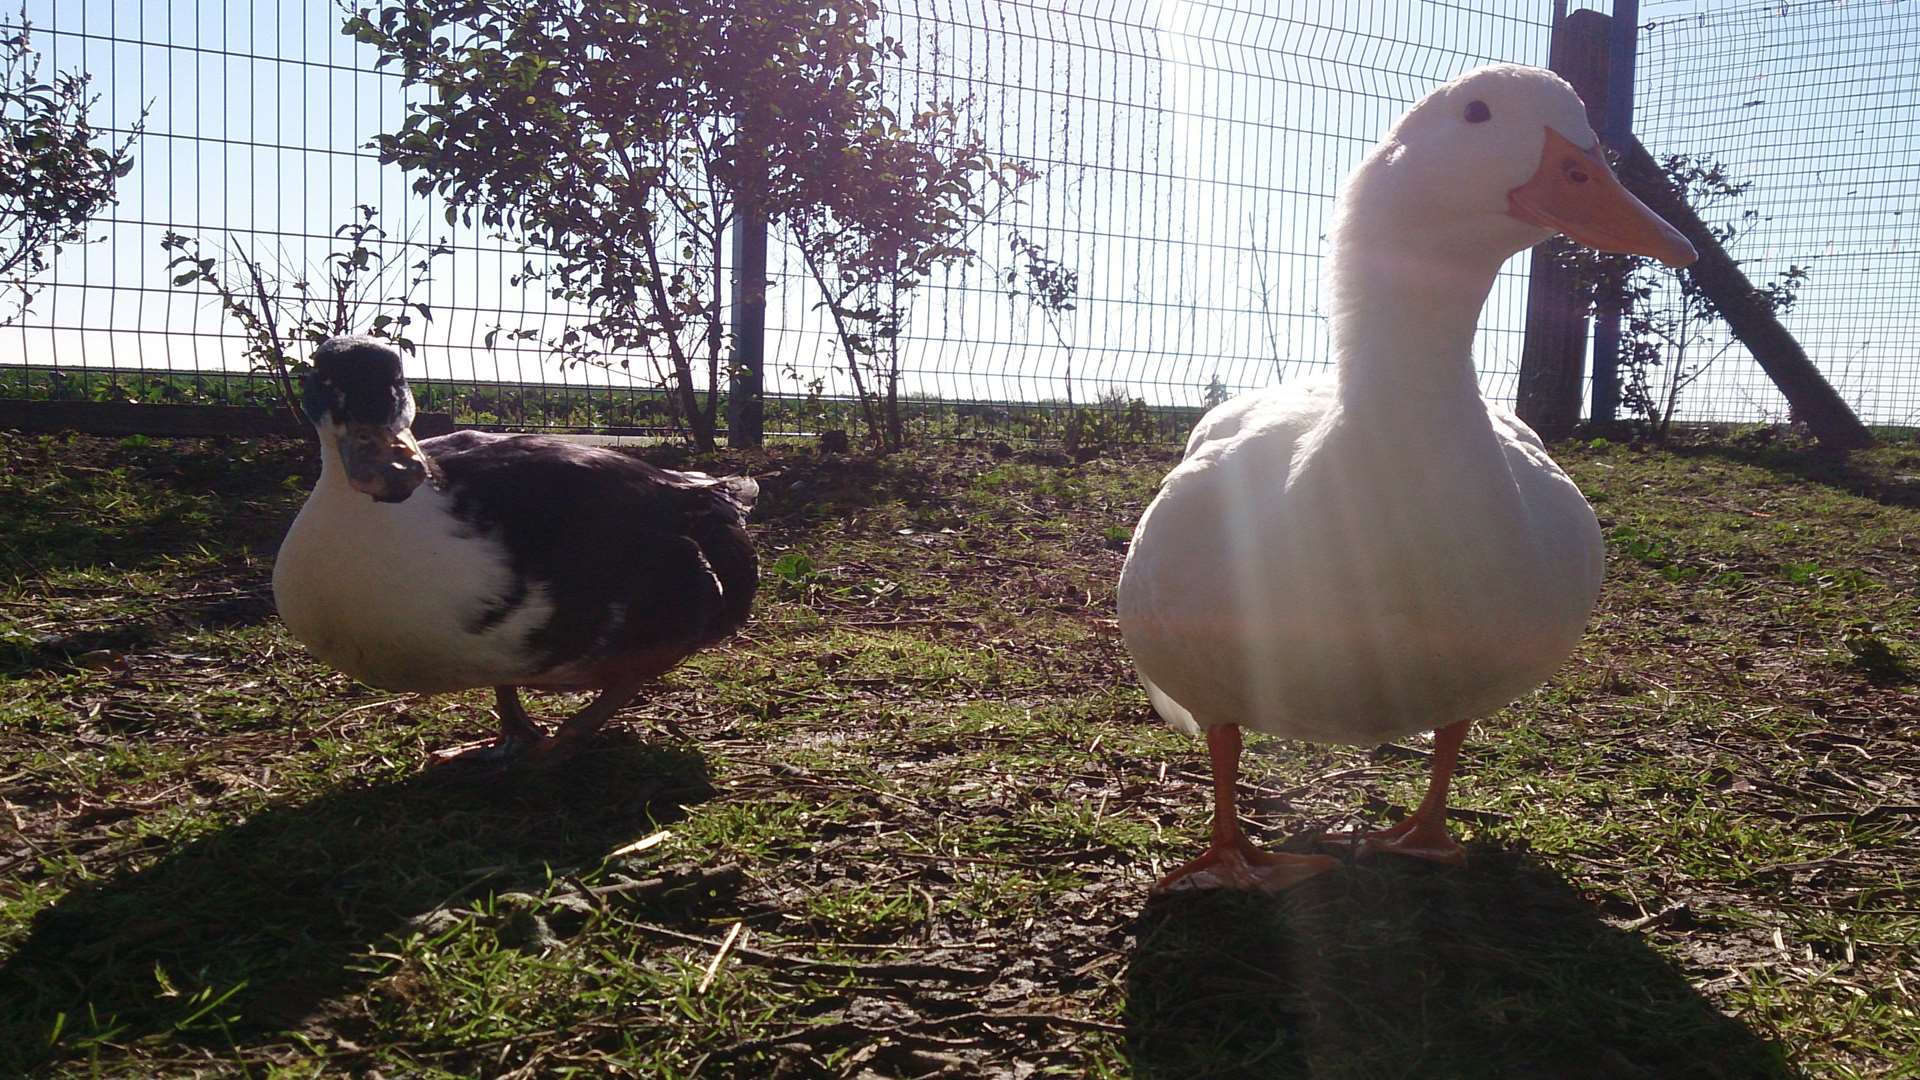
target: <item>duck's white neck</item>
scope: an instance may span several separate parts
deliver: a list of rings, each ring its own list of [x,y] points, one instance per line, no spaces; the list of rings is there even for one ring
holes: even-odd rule
[[[317,432],[320,449],[321,471],[316,486],[316,491],[324,490],[348,489],[345,466],[340,453],[337,434],[327,425],[323,424],[318,427]]]
[[[1481,400],[1471,353],[1476,324],[1504,256],[1495,257],[1467,244],[1466,249],[1432,241],[1408,243],[1406,237],[1368,236],[1351,227],[1337,228],[1327,277],[1338,390],[1345,408],[1419,416],[1456,402]]]

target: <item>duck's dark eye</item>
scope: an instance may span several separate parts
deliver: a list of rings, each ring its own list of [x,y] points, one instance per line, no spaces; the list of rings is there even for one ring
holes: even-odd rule
[[[1491,119],[1491,112],[1488,106],[1482,101],[1476,100],[1469,103],[1465,111],[1465,120],[1470,123],[1481,123]]]

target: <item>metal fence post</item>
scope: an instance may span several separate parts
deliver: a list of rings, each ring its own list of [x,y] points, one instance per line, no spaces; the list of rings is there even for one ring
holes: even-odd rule
[[[1598,133],[1606,145],[1622,153],[1632,136],[1633,92],[1638,30],[1638,0],[1615,0],[1607,51],[1605,108]],[[1615,420],[1620,399],[1619,364],[1622,315],[1617,289],[1603,288],[1594,313],[1593,354],[1592,421],[1607,424]]]
[[[755,200],[743,193],[736,208],[733,230],[732,330],[733,342],[727,401],[728,445],[734,448],[760,447],[764,441],[764,388],[767,239],[767,223]]]

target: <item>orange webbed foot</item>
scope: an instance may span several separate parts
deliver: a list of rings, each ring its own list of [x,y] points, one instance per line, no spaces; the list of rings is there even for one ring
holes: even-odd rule
[[[1444,822],[1417,812],[1388,829],[1322,836],[1320,843],[1351,848],[1358,859],[1382,853],[1399,855],[1447,865],[1464,865],[1467,860],[1465,851],[1449,833]]]
[[[1339,861],[1329,856],[1265,851],[1242,839],[1238,844],[1214,847],[1163,877],[1153,886],[1152,895],[1162,896],[1174,893],[1226,888],[1275,895],[1336,867]]]
[[[1225,888],[1269,894],[1276,894],[1337,866],[1339,861],[1328,856],[1266,851],[1255,847],[1240,828],[1235,807],[1235,790],[1242,737],[1237,725],[1220,725],[1209,728],[1206,734],[1214,777],[1215,803],[1211,842],[1206,852],[1160,879],[1152,888],[1152,896],[1181,892]]]

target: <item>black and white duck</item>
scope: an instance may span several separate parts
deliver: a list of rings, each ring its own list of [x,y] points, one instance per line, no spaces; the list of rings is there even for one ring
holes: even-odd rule
[[[757,560],[744,524],[759,489],[752,479],[665,470],[609,449],[540,436],[459,432],[418,442],[410,431],[416,408],[396,348],[377,338],[341,335],[318,346],[304,382],[305,410],[319,433],[322,474],[280,548],[273,576],[275,601],[286,626],[317,658],[364,683],[387,690],[430,693],[494,687],[501,729],[496,741],[435,754],[437,760],[494,763],[570,754],[647,684],[697,651],[727,638],[745,623],[757,587]],[[526,714],[518,698],[518,688],[599,693],[549,736]]]

